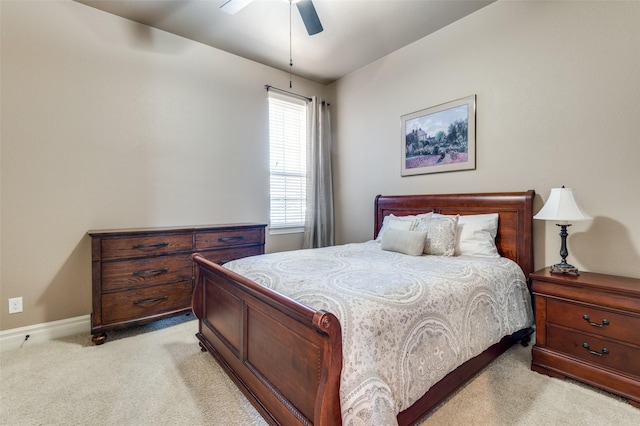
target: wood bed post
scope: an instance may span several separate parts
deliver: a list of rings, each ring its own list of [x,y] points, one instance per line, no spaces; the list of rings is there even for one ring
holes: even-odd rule
[[[314,417],[319,425],[338,425],[342,424],[339,392],[340,382],[340,374],[342,370],[342,337],[340,324],[337,318],[333,314],[322,311],[318,311],[314,314],[313,323],[319,330],[328,335],[330,344],[324,346],[324,355],[325,365],[322,369],[322,375],[318,389],[315,408]],[[340,347],[340,351],[335,349]]]

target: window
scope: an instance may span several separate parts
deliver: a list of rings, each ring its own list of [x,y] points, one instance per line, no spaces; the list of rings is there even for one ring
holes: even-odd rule
[[[296,231],[304,227],[305,221],[306,199],[306,189],[307,103],[303,100],[269,91],[269,128],[270,162],[270,229],[278,231]]]

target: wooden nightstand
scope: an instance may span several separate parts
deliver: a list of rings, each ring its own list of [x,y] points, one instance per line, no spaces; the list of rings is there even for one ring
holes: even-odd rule
[[[601,274],[583,272],[578,276],[563,274],[551,274],[547,268],[531,274],[533,292],[535,299],[536,331],[536,343],[532,350],[532,370],[555,377],[569,377],[614,393],[628,399],[629,403],[640,408],[640,279],[627,278]]]

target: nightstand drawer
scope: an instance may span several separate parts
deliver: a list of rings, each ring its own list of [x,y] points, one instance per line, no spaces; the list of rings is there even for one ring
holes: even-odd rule
[[[111,238],[106,238],[102,240],[101,249],[101,254],[102,260],[158,255],[171,252],[191,250],[192,246],[192,235],[190,234],[165,235],[150,235],[135,237]]]
[[[621,340],[630,343],[637,343],[640,332],[640,318],[616,313],[584,305],[565,302],[549,298],[547,304],[547,322],[557,324],[594,334],[613,339]]]
[[[104,323],[111,323],[142,318],[182,309],[189,306],[192,293],[192,282],[190,278],[188,281],[168,284],[134,290],[124,291],[105,294],[102,297],[102,309],[103,307],[102,319]]]
[[[102,266],[102,291],[108,291],[145,286],[162,283],[182,281],[192,279],[193,271],[193,267],[190,253],[176,256],[163,256],[132,260],[109,262],[105,262]]]
[[[614,369],[640,377],[640,348],[629,346],[619,343],[559,327],[549,324],[547,327],[547,345],[549,349],[567,354],[585,361]]]

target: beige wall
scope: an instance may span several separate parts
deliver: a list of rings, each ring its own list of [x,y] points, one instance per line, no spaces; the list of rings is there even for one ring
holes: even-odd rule
[[[338,242],[361,241],[372,237],[373,201],[375,194],[397,194],[537,190],[536,211],[541,207],[551,188],[563,185],[575,188],[580,205],[595,219],[569,227],[569,261],[584,270],[640,277],[640,139],[637,128],[640,112],[640,2],[507,2],[499,1],[419,41],[353,73],[333,84],[336,164],[335,174]],[[469,171],[407,177],[400,177],[400,116],[472,94],[477,94],[477,169]],[[558,262],[560,241],[556,225],[535,221],[535,264],[538,268]]]
[[[1,237],[0,330],[90,314],[91,306],[90,241],[85,232],[90,229],[268,221],[268,163],[267,106],[265,84],[288,88],[289,76],[285,73],[170,34],[146,27],[71,1],[1,1]],[[268,236],[267,251],[300,247],[300,235]],[[294,78],[294,90],[307,95],[323,95],[326,87]],[[7,298],[23,296],[24,313],[7,315]]]

